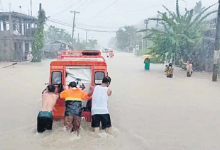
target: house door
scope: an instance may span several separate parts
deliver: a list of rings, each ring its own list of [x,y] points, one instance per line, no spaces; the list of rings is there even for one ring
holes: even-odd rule
[[[29,53],[29,43],[25,43],[25,60],[27,60],[27,57]]]

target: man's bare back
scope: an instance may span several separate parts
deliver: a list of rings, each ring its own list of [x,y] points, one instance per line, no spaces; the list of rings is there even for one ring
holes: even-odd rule
[[[52,111],[55,105],[58,98],[59,98],[59,94],[54,93],[50,92],[49,93],[46,89],[43,93],[42,98],[42,106],[41,111]]]

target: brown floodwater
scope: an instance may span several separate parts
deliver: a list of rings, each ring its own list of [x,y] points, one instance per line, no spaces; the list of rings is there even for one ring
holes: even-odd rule
[[[11,63],[0,63],[0,75],[1,83],[0,90],[1,96],[0,103],[0,150],[68,150],[72,149],[79,150],[173,150],[220,150],[220,115],[220,82],[215,83],[211,82],[211,74],[207,73],[194,73],[192,78],[187,78],[185,71],[175,68],[173,79],[167,79],[163,73],[164,65],[151,64],[151,71],[144,71],[143,59],[128,53],[116,53],[114,58],[107,59],[109,75],[112,79],[111,89],[113,90],[113,94],[109,101],[109,106],[113,127],[109,135],[104,132],[96,133],[91,132],[90,123],[83,123],[81,129],[81,134],[78,138],[64,131],[63,126],[63,122],[54,122],[53,131],[42,134],[36,133],[36,123],[37,115],[41,105],[41,93],[49,79],[49,66],[50,60],[46,60],[40,63],[20,63],[14,67],[1,68]]]

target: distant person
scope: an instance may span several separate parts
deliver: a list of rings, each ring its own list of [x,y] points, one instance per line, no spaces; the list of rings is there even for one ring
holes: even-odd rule
[[[166,76],[167,74],[167,70],[168,72],[169,66],[167,64],[165,67],[165,71],[164,69]]]
[[[30,51],[27,56],[27,60],[30,61],[32,61],[33,57],[33,56]]]
[[[109,77],[104,77],[101,85],[98,85],[93,89],[92,94],[93,92],[92,99],[92,127],[94,131],[95,132],[99,131],[100,127],[100,122],[101,124],[101,128],[107,132],[109,132],[109,130],[111,126],[111,121],[109,112],[108,107],[108,100],[110,95],[111,97],[112,92],[113,91],[108,88],[109,87],[111,80],[111,78]]]
[[[68,89],[67,89],[62,92],[61,91],[60,97],[65,99],[65,117],[64,124],[67,130],[70,130],[70,132],[74,132],[78,135],[77,136],[79,135],[79,131],[81,122],[82,104],[82,100],[86,100],[87,99],[89,95],[85,92],[82,90],[77,88],[77,84],[76,82],[72,82],[68,85]]]
[[[185,66],[186,64],[187,73],[187,77],[191,77],[193,73],[193,66],[191,62],[192,61],[189,61],[185,62],[187,63],[183,62],[183,59],[182,62]]]
[[[107,58],[109,58],[109,50],[107,50],[106,53]]]
[[[42,106],[41,110],[38,115],[37,122],[37,131],[38,133],[42,133],[47,130],[52,130],[53,119],[52,112],[53,109],[55,105],[58,98],[59,98],[59,94],[57,93],[55,93],[55,89],[56,89],[54,85],[48,85],[46,89],[43,91],[42,96]]]
[[[150,68],[150,59],[148,58],[147,57],[144,61],[145,66],[145,70],[149,70]]]
[[[109,57],[112,58],[114,55],[114,53],[112,49],[109,53]]]
[[[167,78],[173,78],[173,73],[174,69],[172,65],[172,63],[170,63],[167,70]]]

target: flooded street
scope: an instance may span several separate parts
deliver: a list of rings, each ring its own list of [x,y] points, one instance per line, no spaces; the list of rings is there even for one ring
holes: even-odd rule
[[[0,63],[0,72],[1,84],[0,89],[1,93],[0,118],[0,150],[68,150],[72,149],[77,150],[171,150],[220,150],[220,145],[219,141],[220,137],[220,93],[220,82],[215,83],[211,82],[211,75],[206,73],[197,73],[193,74],[192,78],[187,78],[185,72],[175,67],[173,80],[166,78],[163,71],[163,65],[151,64],[151,71],[144,71],[144,67],[143,60],[131,54],[125,53],[116,53],[114,58],[107,59],[109,75],[112,79],[111,89],[113,90],[113,94],[109,101],[109,106],[113,127],[111,133],[107,134],[103,132],[96,134],[91,132],[90,124],[86,123],[82,123],[81,136],[77,138],[63,130],[63,122],[54,122],[53,131],[40,135],[36,133],[36,123],[37,115],[41,105],[41,93],[49,79],[49,69],[50,59],[40,63],[23,63],[19,64],[14,68],[2,68],[6,63]]]

